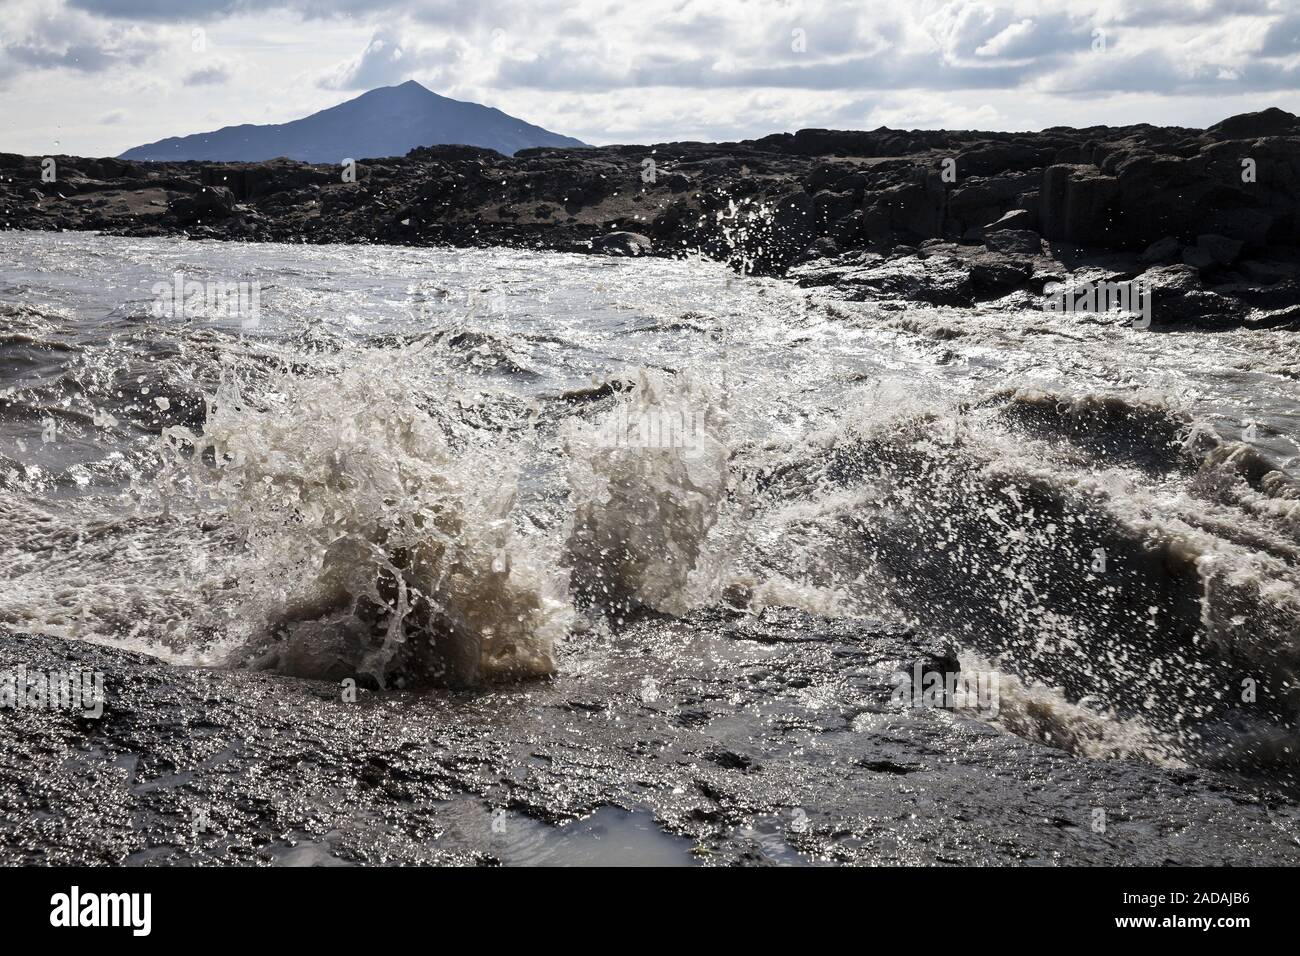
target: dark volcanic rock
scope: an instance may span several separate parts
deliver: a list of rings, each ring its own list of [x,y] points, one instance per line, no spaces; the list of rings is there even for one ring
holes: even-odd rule
[[[609,806],[646,812],[707,864],[821,860],[846,863],[1238,864],[1300,863],[1300,812],[1293,799],[1261,785],[1209,772],[1162,769],[1139,762],[1085,760],[1008,734],[961,711],[925,709],[895,699],[896,675],[957,667],[951,648],[863,621],[823,621],[792,610],[770,609],[755,617],[713,610],[678,620],[636,620],[615,637],[578,636],[562,651],[555,679],[485,692],[359,692],[351,703],[340,686],[261,673],[170,666],[142,656],[84,644],[0,632],[0,670],[50,671],[77,665],[104,672],[107,704],[98,721],[59,711],[19,709],[0,712],[0,862],[45,864],[488,863],[515,857],[517,843],[561,839],[552,826]],[[1098,808],[1106,814],[1104,833],[1092,827]]]
[[[622,231],[608,234],[593,241],[592,246],[595,251],[610,255],[636,256],[649,253],[652,248],[652,243],[646,236],[630,232]]]
[[[997,296],[1026,287],[1033,274],[1033,265],[1022,255],[989,254],[968,256],[966,261],[972,285],[978,293]],[[1039,241],[1035,233],[1033,245],[1037,246]],[[1020,250],[1010,249],[1015,252]]]
[[[704,253],[746,272],[779,274],[813,260],[842,259],[856,279],[845,286],[849,295],[902,297],[914,288],[925,302],[959,305],[1004,282],[984,270],[975,285],[939,264],[880,265],[863,272],[863,256],[936,240],[982,244],[997,252],[1035,255],[1029,231],[1043,235],[1062,275],[1089,258],[1133,256],[1132,266],[1182,261],[1184,250],[1228,296],[1250,301],[1249,277],[1220,275],[1235,263],[1197,244],[1202,235],[1242,243],[1240,256],[1291,262],[1300,243],[1300,130],[1291,114],[1271,109],[1226,119],[1208,130],[1150,126],[1065,128],[1015,134],[972,131],[804,130],[745,142],[530,148],[511,156],[469,146],[421,146],[402,157],[361,159],[346,177],[340,167],[275,160],[262,163],[150,162],[56,157],[60,179],[43,183],[41,158],[0,153],[0,228],[97,229],[112,234],[184,234],[266,241],[486,245],[572,250],[597,248],[610,233],[632,233],[653,239],[653,246],[616,244],[616,251],[668,256]],[[1162,240],[1167,244],[1142,262],[1141,252]]]
[[[945,213],[945,233],[955,238],[970,229],[978,232],[1004,215],[1022,204],[1024,194],[1041,186],[1042,175],[1037,173],[1024,173],[993,177],[976,177],[961,181],[948,190]],[[1035,223],[1025,228],[1037,228]],[[1010,228],[1004,224],[998,228]]]
[[[172,213],[181,223],[194,223],[227,218],[235,213],[235,198],[232,190],[224,186],[205,186],[191,196],[183,198],[172,205]]]
[[[1127,230],[1136,241],[1149,244],[1167,235],[1187,241],[1193,238],[1207,209],[1227,199],[1225,188],[1199,171],[1187,161],[1176,156],[1141,156],[1124,164],[1117,171]]]
[[[975,291],[969,272],[959,260],[946,256],[921,257],[909,255],[890,259],[877,258],[859,262],[833,263],[821,260],[790,270],[790,276],[803,286],[835,285],[841,294],[851,299],[876,299],[951,306],[970,306],[975,300]]]
[[[1010,210],[997,220],[985,226],[985,232],[992,232],[1005,229],[1012,230],[1036,230],[1037,218],[1030,210],[1022,208]]]
[[[1202,282],[1197,268],[1185,263],[1148,269],[1142,276],[1142,281],[1151,287],[1153,324],[1166,326],[1195,325],[1223,326],[1241,323],[1248,310],[1244,304],[1206,288]]]
[[[1300,135],[1300,117],[1275,107],[1271,107],[1262,111],[1242,114],[1228,118],[1208,128],[1206,132],[1209,136],[1220,139],[1252,139],[1265,136],[1280,135]]]
[[[1103,175],[1092,166],[1053,165],[1045,170],[1041,195],[1040,221],[1046,238],[1064,240],[1082,245],[1105,245],[1115,232],[1120,185],[1115,177]]]
[[[1145,264],[1168,264],[1181,259],[1183,244],[1173,237],[1166,237],[1148,246],[1142,255],[1140,260]]]
[[[1036,232],[1025,229],[1000,229],[986,231],[984,240],[986,248],[994,252],[1030,255],[1039,255],[1042,251],[1041,238]]]

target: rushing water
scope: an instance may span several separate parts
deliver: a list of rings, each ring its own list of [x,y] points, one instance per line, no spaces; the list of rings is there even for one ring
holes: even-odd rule
[[[717,263],[475,250],[234,244],[0,232],[0,625],[116,645],[183,662],[265,667],[313,677],[360,675],[382,687],[481,682],[549,672],[555,646],[646,608],[672,616],[701,605],[793,605],[824,615],[899,618],[960,645],[965,667],[1001,672],[1001,724],[1088,755],[1277,768],[1293,764],[1300,566],[1300,356],[1286,331],[1143,332],[1112,316],[877,306],[733,274]],[[158,312],[159,288],[183,281],[256,283],[257,318]]]

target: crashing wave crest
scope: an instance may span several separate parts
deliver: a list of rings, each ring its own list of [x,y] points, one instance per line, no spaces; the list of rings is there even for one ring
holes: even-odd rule
[[[400,357],[377,355],[333,376],[306,379],[285,374],[255,402],[244,395],[234,377],[226,376],[208,407],[202,435],[178,426],[164,432],[182,474],[220,502],[245,539],[249,557],[240,575],[248,620],[262,622],[245,653],[251,663],[299,675],[336,678],[364,674],[382,686],[439,683],[461,684],[550,673],[553,642],[568,631],[573,615],[564,577],[535,542],[519,533],[512,522],[516,480],[499,465],[511,457],[495,446],[452,446],[404,373]]]

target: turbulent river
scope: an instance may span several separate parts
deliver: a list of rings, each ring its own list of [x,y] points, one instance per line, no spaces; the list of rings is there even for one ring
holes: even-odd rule
[[[822,616],[900,621],[959,647],[963,669],[1001,674],[997,721],[1004,729],[1087,755],[1291,772],[1300,662],[1300,357],[1288,332],[1135,330],[1118,316],[874,306],[776,280],[740,277],[715,262],[617,259],[520,251],[238,244],[0,232],[0,626],[126,648],[181,664],[251,667],[388,688],[488,682],[547,674],[563,641],[579,662],[584,637],[650,614],[676,616],[698,607],[794,606]],[[176,302],[176,283],[247,283],[257,307],[232,316],[210,298]]]

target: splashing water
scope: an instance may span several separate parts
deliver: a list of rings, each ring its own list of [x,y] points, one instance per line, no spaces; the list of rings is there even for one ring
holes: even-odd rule
[[[249,555],[241,576],[244,621],[254,621],[274,639],[251,647],[251,661],[303,676],[336,677],[361,672],[383,685],[440,681],[460,684],[549,673],[553,641],[567,632],[573,615],[563,578],[536,547],[513,528],[514,476],[496,473],[509,451],[497,445],[453,447],[408,380],[409,354],[374,356],[332,378],[309,379],[280,375],[258,403],[249,399],[232,376],[223,382],[210,403],[201,435],[177,425],[164,430],[191,487],[218,501],[247,544]]]
[[[886,307],[833,300],[766,279],[739,279],[715,263],[611,260],[507,251],[245,246],[0,233],[0,252],[20,263],[0,295],[7,331],[0,345],[0,625],[109,643],[192,663],[266,667],[309,676],[362,676],[380,686],[475,683],[550,673],[557,643],[645,612],[677,616],[694,607],[795,605],[830,617],[881,617],[954,642],[973,666],[1003,673],[1002,727],[1087,755],[1195,763],[1295,764],[1300,675],[1300,367],[1287,334],[1265,330],[1161,335],[1041,313]],[[153,318],[146,289],[178,269],[190,277],[261,281],[263,320],[254,332],[203,317],[170,323]]]
[[[700,585],[707,576],[706,539],[717,523],[728,488],[728,451],[723,432],[726,414],[710,389],[686,376],[672,378],[641,369],[630,396],[606,413],[595,426],[571,422],[566,438],[573,517],[567,547],[576,592],[583,601],[622,614],[639,606],[678,615],[701,601]]]

